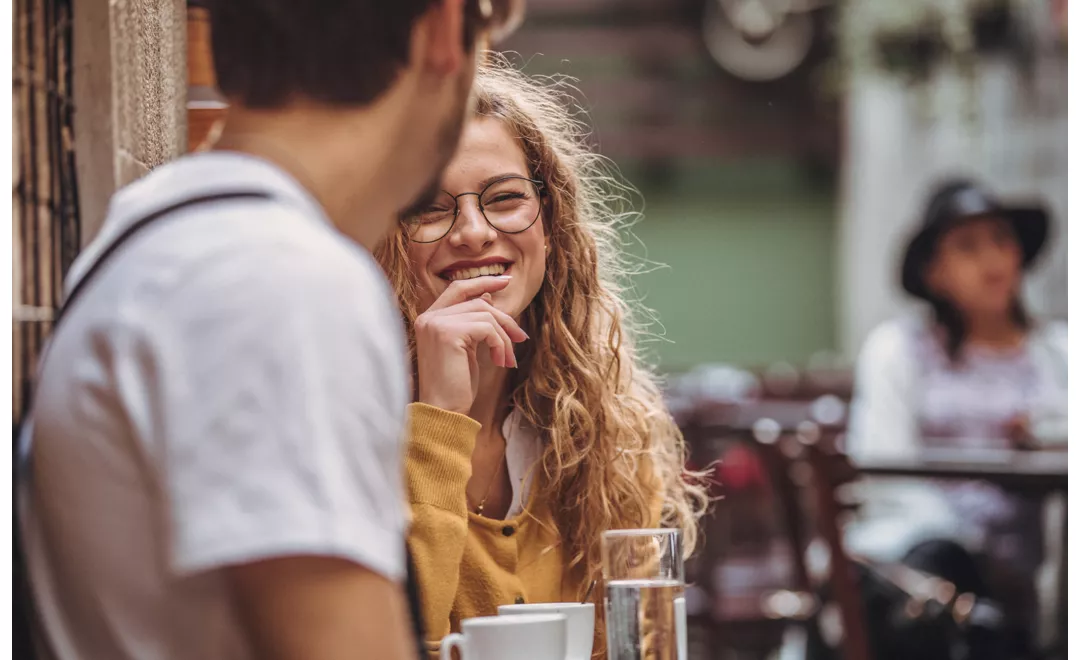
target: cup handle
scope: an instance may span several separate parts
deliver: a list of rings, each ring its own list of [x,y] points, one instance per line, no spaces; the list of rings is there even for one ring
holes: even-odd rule
[[[465,645],[465,639],[463,635],[458,633],[451,633],[442,639],[440,646],[440,660],[452,660],[451,651],[456,646],[460,652],[462,660],[467,660]]]

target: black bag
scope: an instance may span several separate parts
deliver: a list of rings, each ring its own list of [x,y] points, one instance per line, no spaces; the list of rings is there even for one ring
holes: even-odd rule
[[[13,585],[13,660],[35,660],[37,656],[34,644],[35,640],[45,649],[47,657],[56,658],[45,635],[35,635],[36,613],[29,582],[20,531],[18,504],[18,486],[21,477],[25,477],[32,444],[32,426],[31,422],[33,386],[28,384],[23,400],[22,413],[17,421],[13,421]],[[75,286],[56,312],[53,325],[53,336],[59,330],[63,317],[84,289],[116,250],[154,221],[189,206],[233,199],[270,199],[270,194],[260,191],[237,191],[200,196],[177,203],[153,213],[133,223],[105,249]],[[407,582],[405,586],[417,647],[418,657],[423,660],[427,658],[419,597],[411,557],[406,547]],[[48,352],[47,343],[38,363],[39,372],[44,363]],[[23,426],[28,431],[23,439]]]
[[[12,639],[14,660],[34,660],[35,656],[33,641],[33,621],[34,611],[22,549],[18,511],[19,441],[21,428],[19,421],[13,421],[13,499],[13,614]],[[25,410],[29,407],[24,405],[24,412],[21,419],[25,419]]]

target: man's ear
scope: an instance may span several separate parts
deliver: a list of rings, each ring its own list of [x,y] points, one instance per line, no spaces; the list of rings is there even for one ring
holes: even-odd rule
[[[414,53],[421,58],[420,63],[424,69],[443,76],[452,75],[468,62],[468,54],[465,50],[465,0],[437,0],[417,21],[413,29]]]

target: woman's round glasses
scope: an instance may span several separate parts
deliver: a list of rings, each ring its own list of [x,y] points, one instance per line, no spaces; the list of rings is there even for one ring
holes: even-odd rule
[[[502,233],[513,234],[524,232],[534,224],[540,215],[542,182],[522,177],[512,176],[493,181],[480,192],[467,192],[454,196],[444,191],[421,213],[405,218],[410,240],[419,243],[432,243],[440,240],[450,232],[459,214],[461,197],[477,196],[478,207],[488,224]]]

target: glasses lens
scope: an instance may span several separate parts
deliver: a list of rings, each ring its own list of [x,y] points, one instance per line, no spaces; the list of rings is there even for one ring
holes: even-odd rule
[[[487,220],[498,230],[508,233],[518,233],[531,227],[540,214],[540,196],[536,186],[531,181],[521,178],[509,178],[491,183],[483,192],[480,199],[481,206]]]
[[[437,197],[420,213],[410,217],[406,221],[411,240],[423,243],[433,242],[442,238],[450,229],[454,222],[456,203],[453,197],[441,190]]]

